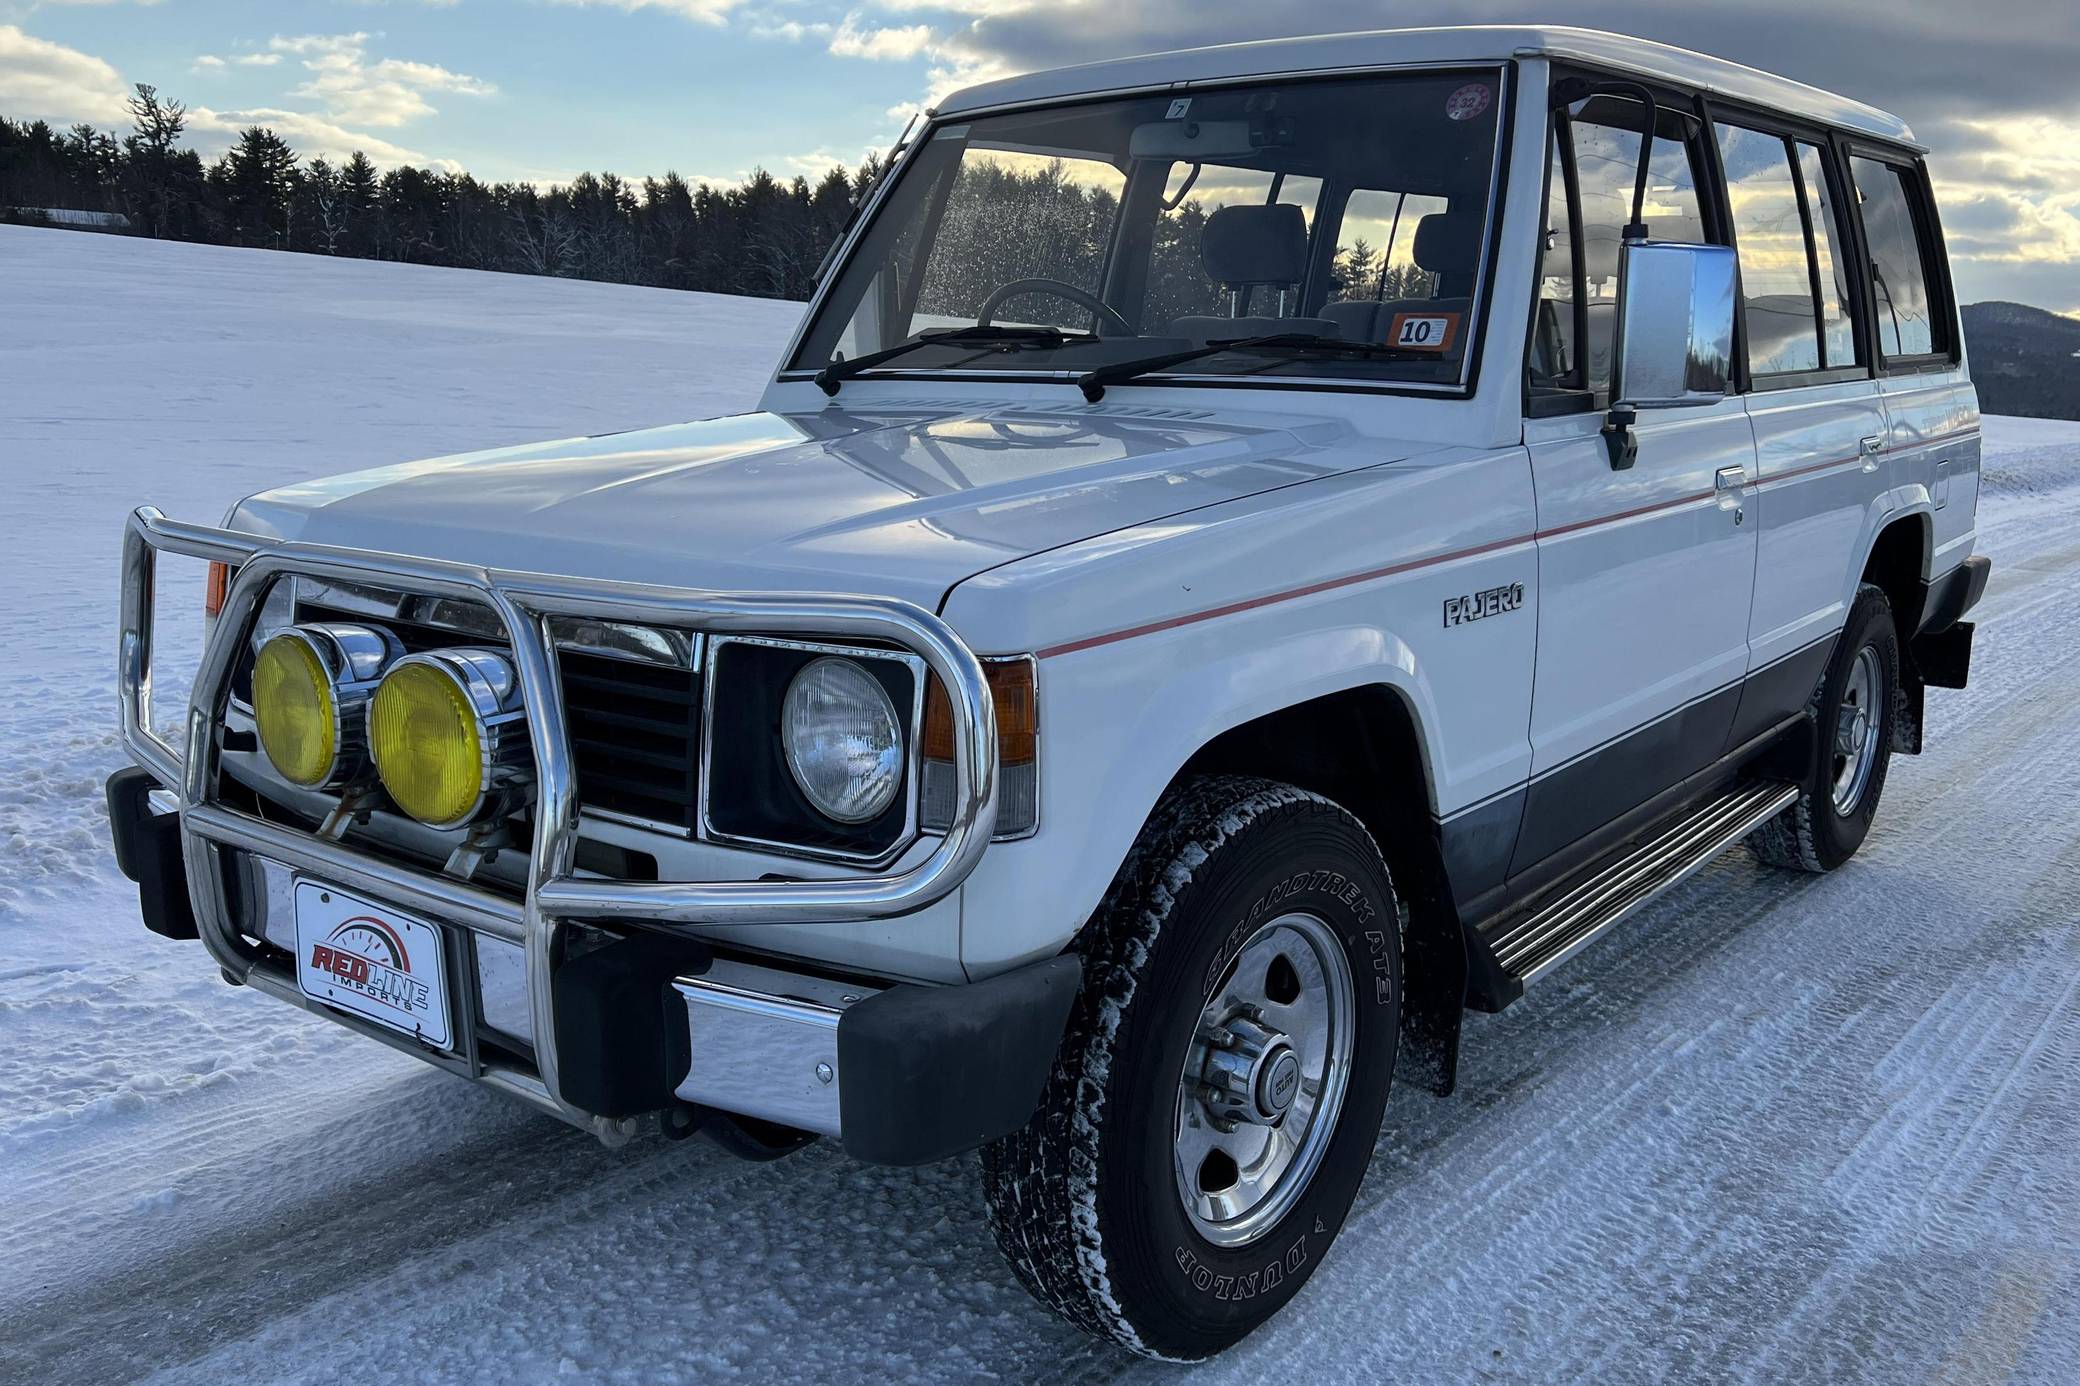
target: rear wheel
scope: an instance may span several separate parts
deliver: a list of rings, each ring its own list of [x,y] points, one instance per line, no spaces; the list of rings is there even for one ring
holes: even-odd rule
[[[1844,863],[1861,845],[1875,815],[1886,778],[1895,733],[1899,662],[1898,638],[1888,599],[1880,587],[1862,585],[1836,648],[1809,707],[1818,731],[1815,759],[1795,803],[1749,836],[1749,845],[1758,859],[1773,865],[1813,872],[1827,872]]]
[[[1295,1294],[1339,1231],[1371,1157],[1386,1101],[1398,1033],[1401,943],[1398,905],[1378,850],[1362,825],[1338,805],[1287,785],[1234,777],[1195,780],[1166,797],[1090,926],[1083,988],[1039,1111],[1026,1128],[983,1152],[991,1229],[1027,1289],[1072,1322],[1148,1355],[1184,1360],[1211,1355],[1249,1333]]]

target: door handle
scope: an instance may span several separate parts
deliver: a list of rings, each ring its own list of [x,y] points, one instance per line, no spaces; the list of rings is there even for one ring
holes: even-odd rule
[[[1859,453],[1864,463],[1864,470],[1871,471],[1876,469],[1886,441],[1886,435],[1879,433],[1865,436],[1859,439]]]
[[[1742,524],[1744,517],[1744,494],[1748,479],[1744,468],[1736,465],[1719,468],[1715,474],[1715,490],[1719,507],[1732,512],[1736,525]]]

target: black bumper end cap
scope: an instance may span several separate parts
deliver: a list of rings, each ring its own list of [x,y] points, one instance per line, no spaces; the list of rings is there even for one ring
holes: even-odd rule
[[[842,1145],[849,1155],[869,1163],[910,1166],[947,1159],[1013,1133],[1032,1117],[1053,1064],[1081,982],[1081,958],[1066,953],[975,983],[942,987],[898,985],[849,1007],[838,1024]]]
[[[1981,599],[1990,577],[1991,559],[1982,555],[1974,555],[1966,559],[1943,577],[1930,584],[1923,605],[1923,614],[1916,635],[1940,634],[1956,625]]]
[[[123,874],[138,885],[141,917],[147,929],[166,938],[185,941],[200,938],[188,890],[181,847],[179,814],[154,814],[149,802],[150,793],[161,787],[149,773],[135,767],[116,771],[104,785],[116,861]]]
[[[610,1118],[633,1117],[670,1107],[690,1062],[684,1004],[670,985],[674,977],[707,969],[712,951],[696,941],[650,932],[638,932],[567,959],[553,973],[555,1042],[562,1097],[580,1110]]]

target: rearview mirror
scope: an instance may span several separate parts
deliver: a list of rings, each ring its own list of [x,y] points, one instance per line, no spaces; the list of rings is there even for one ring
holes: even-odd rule
[[[1729,247],[1628,240],[1621,247],[1612,406],[1604,435],[1611,446],[1613,468],[1630,467],[1633,457],[1630,427],[1640,410],[1676,407],[1722,400],[1729,391],[1737,282],[1736,253]]]
[[[1263,148],[1263,141],[1254,138],[1250,122],[1243,120],[1171,120],[1138,125],[1130,135],[1129,154],[1132,159],[1166,159],[1192,162],[1249,157]]]

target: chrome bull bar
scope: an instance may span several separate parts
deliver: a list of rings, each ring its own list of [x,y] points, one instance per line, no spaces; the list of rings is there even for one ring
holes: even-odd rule
[[[147,505],[128,520],[123,557],[119,681],[123,742],[135,761],[178,796],[189,891],[202,940],[226,975],[418,1055],[431,1057],[405,1038],[311,1003],[292,980],[267,969],[233,926],[218,854],[227,848],[259,855],[524,949],[536,1074],[473,1058],[460,1070],[615,1142],[633,1133],[633,1123],[589,1114],[564,1102],[557,1078],[553,974],[566,921],[622,921],[689,936],[700,926],[885,919],[912,913],[943,899],[967,878],[992,840],[997,811],[995,710],[980,661],[943,620],[910,602],[865,596],[779,593],[731,594],[496,570],[449,562],[285,542],[173,521]],[[862,638],[890,642],[919,656],[947,689],[954,735],[955,811],[937,846],[919,863],[900,872],[807,881],[650,882],[593,879],[574,875],[579,811],[558,668],[547,622],[560,616],[690,627],[706,632]],[[482,601],[504,625],[528,714],[537,781],[531,866],[521,901],[274,824],[211,800],[219,769],[217,729],[234,669],[264,594],[275,579],[291,574]],[[165,551],[236,568],[195,681],[180,751],[156,733],[150,713],[156,556]]]

